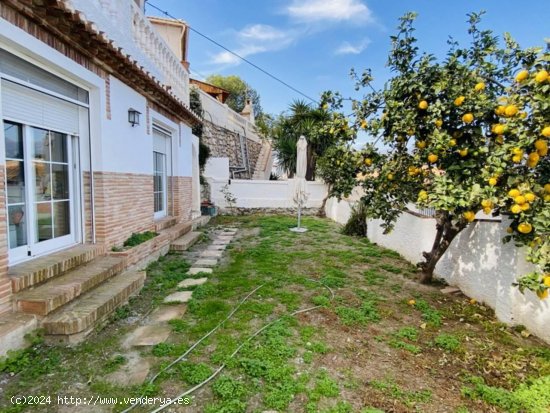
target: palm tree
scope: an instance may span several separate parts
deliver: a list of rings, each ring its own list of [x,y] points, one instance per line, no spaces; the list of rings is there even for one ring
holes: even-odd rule
[[[323,130],[323,126],[330,121],[330,113],[320,108],[315,108],[306,102],[299,100],[295,100],[289,107],[290,115],[285,117],[281,117],[274,128],[273,135],[274,148],[278,155],[280,168],[287,173],[289,177],[292,177],[296,169],[296,144],[300,136],[303,135],[308,139],[308,165],[306,173],[306,180],[315,180],[315,168],[318,157],[322,156],[326,149],[335,142],[332,135]]]

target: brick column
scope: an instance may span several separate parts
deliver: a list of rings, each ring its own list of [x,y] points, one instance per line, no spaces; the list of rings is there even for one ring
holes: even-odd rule
[[[8,269],[8,249],[7,222],[7,211],[5,203],[5,166],[0,164],[0,315],[11,310],[11,294],[12,296],[11,283],[7,275]]]

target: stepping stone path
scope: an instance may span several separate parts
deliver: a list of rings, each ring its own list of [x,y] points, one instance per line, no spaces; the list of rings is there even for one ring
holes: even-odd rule
[[[194,265],[198,266],[196,267],[205,268],[214,267],[216,266],[218,262],[217,259],[205,259],[201,258],[196,261]]]
[[[172,329],[168,325],[160,324],[153,324],[136,328],[128,337],[125,341],[124,347],[133,347],[152,346],[165,341],[168,337]]]
[[[180,288],[187,288],[204,284],[208,279],[206,278],[200,278],[198,279],[186,279],[179,283],[178,286]]]
[[[153,311],[153,312],[149,317],[150,321],[157,323],[166,322],[172,319],[180,318],[186,313],[187,306],[182,304],[183,305],[178,305],[162,306]]]
[[[165,303],[184,303],[188,302],[191,298],[192,296],[192,292],[190,291],[179,291],[181,292],[176,292],[165,297],[164,302]]]
[[[128,361],[118,370],[107,377],[108,382],[124,386],[142,384],[149,374],[150,364],[148,360],[140,356],[138,352],[129,349],[155,345],[167,340],[172,330],[167,321],[181,318],[186,312],[186,304],[192,297],[192,291],[178,291],[166,296],[163,303],[171,305],[162,305],[151,313],[144,321],[144,325],[138,327],[127,335],[123,343],[123,347],[130,350],[126,354],[122,354]],[[187,273],[190,277],[199,274],[211,274],[218,261],[222,257],[227,246],[233,239],[237,232],[237,228],[226,228],[213,232],[213,239],[211,243],[195,252],[190,252],[188,256],[193,263]],[[209,280],[205,277],[200,278],[187,278],[178,284],[178,288],[185,289],[202,285]]]
[[[106,381],[113,384],[121,386],[129,386],[138,385],[144,382],[150,370],[150,363],[148,359],[142,358],[138,352],[131,352],[124,355],[126,361],[120,369],[110,374],[105,377]]]
[[[211,257],[217,258],[221,258],[223,255],[223,251],[213,250],[215,251],[209,250],[204,250],[200,255],[200,257],[213,258]]]

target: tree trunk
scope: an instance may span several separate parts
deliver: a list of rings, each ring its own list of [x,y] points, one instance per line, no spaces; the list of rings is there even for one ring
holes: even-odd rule
[[[313,181],[315,178],[315,166],[316,162],[315,158],[315,154],[310,146],[308,144],[307,153],[307,159],[306,180],[309,181]]]
[[[424,262],[419,263],[422,273],[420,277],[420,282],[424,284],[432,283],[433,278],[433,273],[437,264],[448,248],[453,240],[468,224],[462,220],[453,225],[451,217],[447,211],[438,211],[436,214],[436,234],[432,248],[430,252],[423,252]]]
[[[327,185],[327,194],[323,200],[320,208],[318,214],[319,217],[324,218],[326,217],[325,207],[331,192],[332,188],[332,186],[331,185]]]

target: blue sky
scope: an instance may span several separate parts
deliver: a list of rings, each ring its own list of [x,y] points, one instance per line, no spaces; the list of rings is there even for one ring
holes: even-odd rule
[[[447,48],[446,42],[449,34],[464,44],[468,41],[466,14],[473,11],[486,10],[482,27],[493,30],[499,36],[508,31],[523,47],[544,46],[544,39],[550,37],[550,1],[538,0],[527,2],[504,0],[467,1],[427,0],[254,0],[229,1],[225,0],[149,0],[153,4],[184,20],[196,29],[242,55],[316,100],[324,90],[336,90],[347,96],[359,97],[348,74],[352,67],[359,71],[371,67],[379,85],[389,76],[385,65],[390,45],[389,36],[395,33],[398,18],[408,11],[414,11],[419,14],[416,25],[420,49],[443,57]],[[191,32],[188,57],[191,64],[192,76],[200,79],[210,74],[239,75],[260,93],[264,111],[278,113],[286,109],[291,101],[302,97],[197,35]],[[160,15],[151,7],[146,8],[148,15]]]

